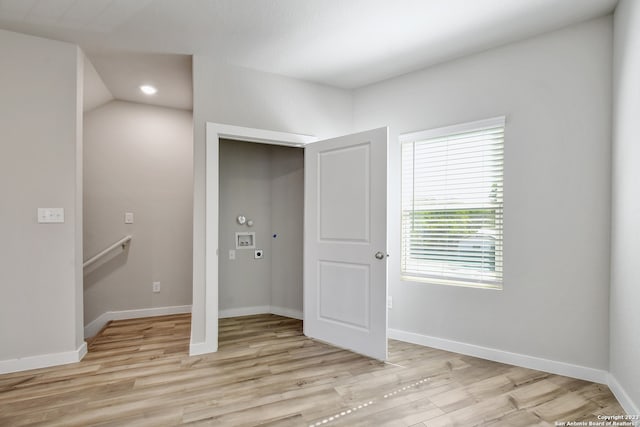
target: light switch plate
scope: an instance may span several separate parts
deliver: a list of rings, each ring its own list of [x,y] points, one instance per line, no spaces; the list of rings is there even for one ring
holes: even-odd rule
[[[38,208],[38,223],[64,223],[64,208]]]
[[[125,215],[125,224],[133,224],[134,222],[134,213],[132,212],[126,212]]]

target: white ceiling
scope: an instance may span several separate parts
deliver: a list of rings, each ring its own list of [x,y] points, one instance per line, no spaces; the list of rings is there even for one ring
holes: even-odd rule
[[[179,66],[190,66],[183,56],[172,61],[161,55],[139,55],[136,61],[133,54],[200,54],[212,56],[222,62],[345,88],[355,88],[451,59],[524,38],[612,12],[617,0],[0,0],[0,28],[76,43],[84,49],[116,98],[127,98],[127,92],[139,84],[135,79],[148,78],[175,82],[178,75],[185,77],[186,70],[178,71]],[[190,81],[173,91],[184,103],[186,98],[176,94],[190,87]]]

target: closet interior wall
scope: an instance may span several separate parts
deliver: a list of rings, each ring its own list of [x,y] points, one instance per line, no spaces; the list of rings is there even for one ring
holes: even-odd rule
[[[220,317],[226,317],[269,312],[296,317],[302,317],[302,269],[304,188],[303,149],[230,140],[220,140],[219,247],[219,307]],[[255,232],[255,249],[236,249],[236,232]],[[237,218],[241,215],[253,222],[252,226],[238,223]],[[257,260],[254,255],[256,249],[263,251],[263,257]]]

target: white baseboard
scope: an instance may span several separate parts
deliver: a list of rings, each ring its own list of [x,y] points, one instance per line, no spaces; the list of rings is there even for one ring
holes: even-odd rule
[[[300,320],[303,320],[303,312],[300,310],[296,310],[282,307],[272,306],[271,306],[269,312],[273,314]]]
[[[78,354],[78,361],[82,360],[87,353],[88,351],[88,347],[86,342],[84,340],[78,349],[79,350],[76,350]]]
[[[609,375],[607,371],[546,359],[495,349],[434,337],[393,329],[388,329],[389,338],[395,339],[425,346],[508,364],[570,377],[603,384],[607,384]]]
[[[621,385],[613,375],[609,373],[608,378],[608,385],[610,389],[620,404],[627,414],[632,415],[640,415],[640,406],[633,402],[630,397]],[[640,427],[640,421],[637,421],[635,425]]]
[[[297,319],[303,319],[303,311],[286,308],[274,306],[254,306],[252,307],[248,307],[225,309],[219,311],[219,318],[225,318],[269,313]]]
[[[259,314],[270,313],[270,306],[254,306],[252,307],[246,307],[226,309],[219,310],[218,317],[223,318],[235,317],[253,315]]]
[[[31,356],[20,358],[5,360],[0,361],[0,374],[3,374],[42,368],[79,362],[87,353],[87,344],[83,341],[79,348],[73,351]]]
[[[201,342],[197,343],[190,343],[189,354],[190,356],[194,356],[208,353],[212,353],[217,352],[218,348],[217,345],[209,345],[205,342]]]
[[[166,315],[187,313],[191,313],[191,305],[185,305],[181,306],[172,306],[151,308],[119,311],[108,311],[99,316],[84,327],[84,334],[85,338],[94,336],[110,321],[159,316]]]

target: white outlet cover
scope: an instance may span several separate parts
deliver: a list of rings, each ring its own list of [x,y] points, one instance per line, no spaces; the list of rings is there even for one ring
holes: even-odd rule
[[[126,212],[125,215],[125,224],[133,224],[134,222],[134,213],[130,212]]]
[[[64,216],[64,208],[38,208],[38,223],[65,223]]]

